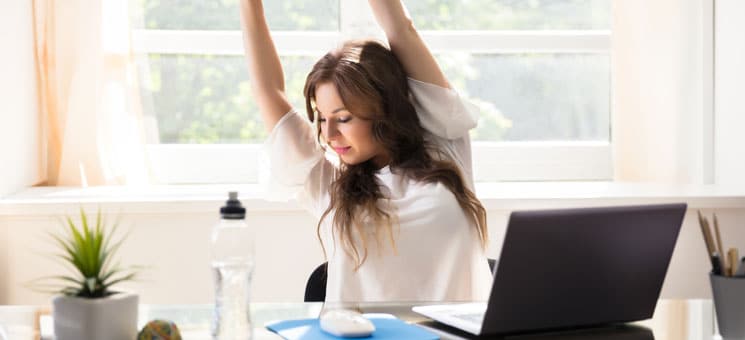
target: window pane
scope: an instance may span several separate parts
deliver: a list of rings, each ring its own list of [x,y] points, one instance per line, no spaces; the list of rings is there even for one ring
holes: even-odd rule
[[[135,27],[150,29],[199,30],[240,30],[239,0],[202,0],[194,1],[172,0],[130,0],[135,2]],[[268,23],[271,30],[306,30],[339,31],[339,0],[309,0],[275,1],[264,1],[264,7]]]
[[[563,29],[574,30],[601,29],[610,29],[611,15],[611,0],[448,0],[406,0],[405,2],[417,27],[426,30],[559,30]]]
[[[266,132],[251,93],[244,56],[165,55],[152,54],[148,56],[147,68],[142,71],[142,90],[145,114],[156,116],[160,143],[239,143],[262,142],[266,137]],[[306,75],[315,61],[315,57],[290,56],[281,58],[285,73],[287,93],[293,105],[299,109],[305,108],[302,93]]]
[[[437,55],[438,61],[452,83],[467,97],[479,107],[480,117],[479,126],[471,132],[474,140],[489,141],[609,141],[610,99],[609,61],[608,55],[588,54],[481,54],[449,53]],[[158,123],[158,133],[161,143],[247,143],[264,141],[266,133],[250,91],[244,57],[236,56],[159,55],[152,53],[149,57],[149,69],[143,76],[143,95],[146,113],[155,116]],[[281,57],[287,82],[287,93],[293,105],[301,111],[304,106],[302,91],[306,75],[317,57]]]
[[[437,55],[438,61],[451,82],[480,107],[479,127],[471,131],[474,140],[495,141],[609,141],[610,127],[610,68],[608,55],[598,54],[468,54],[453,53]]]

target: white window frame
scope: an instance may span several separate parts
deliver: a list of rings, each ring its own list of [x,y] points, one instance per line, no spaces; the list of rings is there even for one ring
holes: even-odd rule
[[[613,176],[611,142],[477,142],[473,143],[474,176],[477,182],[498,181],[566,181],[611,180]],[[257,183],[260,144],[220,144],[206,145],[184,144],[148,144],[147,151],[156,183],[165,184],[184,184]],[[585,53],[610,54],[611,31],[605,30],[583,31],[544,31],[420,31],[421,36],[434,53],[457,51],[488,54],[537,53]],[[366,4],[358,4],[359,0],[340,1],[340,32],[305,32],[299,31],[271,32],[280,56],[295,55],[321,56],[347,38],[355,36],[382,36]],[[241,31],[149,30],[134,30],[133,35],[133,47],[136,53],[183,54],[243,55]]]

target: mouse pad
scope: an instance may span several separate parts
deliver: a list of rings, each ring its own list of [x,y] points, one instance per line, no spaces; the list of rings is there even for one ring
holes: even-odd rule
[[[375,330],[369,337],[355,338],[353,339],[399,339],[422,340],[433,340],[440,339],[439,336],[418,326],[409,324],[399,319],[383,316],[377,317],[371,316],[367,318],[375,325]],[[271,331],[276,333],[285,339],[290,340],[340,339],[351,339],[337,337],[323,331],[320,327],[318,318],[287,320],[265,324],[265,327]]]

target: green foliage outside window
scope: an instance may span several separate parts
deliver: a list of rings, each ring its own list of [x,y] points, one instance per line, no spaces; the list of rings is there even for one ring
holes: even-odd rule
[[[136,28],[174,30],[240,30],[239,9],[239,0],[132,0]],[[339,0],[266,0],[264,4],[268,24],[272,30],[295,30],[336,31],[339,27]]]
[[[404,0],[417,28],[426,30],[564,30],[609,29],[610,15],[610,0]]]
[[[479,55],[459,53],[448,53],[435,56],[453,85],[480,108],[480,126],[471,132],[474,140],[609,140],[609,59],[603,55]],[[254,143],[263,141],[267,136],[251,94],[247,69],[243,56],[167,55],[149,54],[142,65],[142,92],[147,114],[156,116],[160,143]],[[608,29],[610,3],[606,0],[405,0],[419,30],[578,29]],[[139,27],[150,29],[213,30],[239,30],[238,0],[132,0],[141,12],[135,16],[140,18]],[[336,31],[339,27],[339,0],[263,1],[271,30]],[[285,72],[287,94],[292,104],[299,110],[304,111],[302,92],[305,77],[318,56],[289,56],[281,58]]]

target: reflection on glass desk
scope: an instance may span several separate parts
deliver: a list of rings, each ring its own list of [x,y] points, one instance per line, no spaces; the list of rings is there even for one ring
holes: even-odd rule
[[[716,333],[712,300],[659,300],[653,319],[617,326],[548,333],[515,335],[506,337],[491,337],[495,339],[538,340],[587,340],[591,339],[606,340],[701,340],[721,339]],[[141,305],[139,316],[140,327],[150,320],[157,319],[169,319],[177,324],[186,340],[210,339],[209,333],[212,314],[211,305]],[[279,320],[317,317],[324,306],[322,303],[255,303],[251,305],[252,320],[256,328],[255,339],[281,339],[277,335],[270,332],[263,327],[266,322]],[[390,313],[408,322],[415,323],[440,335],[442,339],[467,339],[471,337],[467,334],[429,320],[411,311],[412,303],[366,303],[344,306],[357,309],[364,313]],[[38,333],[37,311],[40,307],[32,306],[0,306],[0,324],[11,340],[37,339]]]

